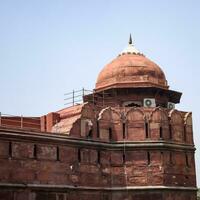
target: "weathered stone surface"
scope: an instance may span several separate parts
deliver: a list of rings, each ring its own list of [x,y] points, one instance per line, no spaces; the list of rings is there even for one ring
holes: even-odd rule
[[[9,142],[7,141],[8,142],[4,141],[0,141],[0,158],[5,158],[9,157]]]
[[[12,157],[16,159],[34,158],[34,145],[35,144],[31,143],[16,142],[12,143]]]
[[[37,157],[38,159],[51,160],[56,160],[57,158],[57,152],[56,154],[57,149],[56,146],[46,145],[37,145]]]

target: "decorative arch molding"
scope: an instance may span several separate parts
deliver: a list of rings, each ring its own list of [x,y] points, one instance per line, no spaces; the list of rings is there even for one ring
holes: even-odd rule
[[[132,108],[126,112],[126,123],[127,131],[126,133],[128,140],[133,141],[141,141],[145,140],[146,136],[145,128],[146,122],[145,124],[146,118],[146,116],[143,110],[140,108],[134,107],[136,108]]]
[[[188,125],[192,125],[192,112],[188,112],[184,115],[184,119],[182,120],[184,120],[184,124],[187,125],[188,123],[187,124],[188,119],[191,119],[191,123]]]
[[[160,107],[153,108],[149,116],[149,130],[150,128],[149,132],[149,136],[152,140],[169,139],[169,123],[168,114],[165,109],[164,109]]]
[[[181,112],[178,111],[174,109],[169,112],[170,124],[170,133],[171,137],[170,138],[175,141],[180,142],[184,142],[185,140],[184,120],[182,115]]]
[[[180,122],[181,120],[180,124],[183,124],[184,122],[183,118],[181,114],[178,110],[174,109],[169,112],[169,116],[171,124],[176,124],[176,119],[174,117],[174,115],[176,115],[180,117]],[[173,121],[175,120],[175,122]]]
[[[161,113],[161,120],[158,120],[158,122],[160,122],[167,121],[168,123],[168,113],[165,111],[167,110],[165,110],[160,107],[157,107],[153,109],[149,116],[149,122],[152,122],[153,120],[153,116],[154,116],[156,112],[160,112]],[[164,114],[166,120],[163,120],[162,117],[163,115],[162,114]]]
[[[98,123],[98,126],[99,138],[106,141],[115,140],[122,140],[123,136],[122,131],[122,122],[121,113],[117,110],[111,107],[106,107],[100,111],[97,119]]]
[[[192,114],[191,112],[187,112],[184,116],[184,140],[185,142],[190,144],[194,144],[193,137],[193,127],[192,118]]]
[[[120,112],[115,109],[111,107],[107,107],[103,109],[99,112],[97,120],[99,121],[99,120],[103,119],[104,114],[107,112],[109,112],[110,116],[112,111],[114,113],[119,117],[119,120],[121,120],[121,116]],[[111,120],[111,115],[110,118]]]
[[[177,111],[176,109],[172,109],[172,111],[171,109],[168,115],[171,119],[172,114]]]
[[[141,114],[144,121],[146,120],[146,116],[144,112],[141,108],[135,107],[133,108],[132,108],[125,113],[126,120],[129,121],[128,116],[129,118],[130,113],[136,113],[137,112]]]

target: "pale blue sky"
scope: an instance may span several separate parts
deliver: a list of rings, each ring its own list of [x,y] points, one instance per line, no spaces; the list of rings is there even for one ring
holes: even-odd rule
[[[23,114],[36,116],[60,109],[64,107],[64,93],[72,90],[84,87],[89,89],[93,89],[97,75],[104,65],[116,57],[121,50],[127,45],[128,37],[131,31],[136,47],[148,57],[160,65],[166,74],[171,89],[183,92],[181,103],[177,108],[188,111],[193,111],[194,129],[194,136],[197,149],[196,156],[196,160],[198,180],[198,185],[200,185],[200,139],[199,135],[200,123],[200,53],[200,1],[196,0],[167,0],[163,1],[157,0],[87,0],[81,1],[69,0],[0,0],[0,90],[1,94],[0,103],[0,112],[5,113],[19,115]]]

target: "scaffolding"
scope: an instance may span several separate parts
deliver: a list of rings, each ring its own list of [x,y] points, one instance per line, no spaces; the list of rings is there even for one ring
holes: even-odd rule
[[[71,106],[78,105],[84,102],[84,101],[89,102],[96,105],[98,107],[100,105],[97,105],[98,103],[102,106],[106,105],[105,104],[105,101],[112,101],[113,99],[113,97],[108,95],[110,95],[110,93],[107,93],[104,91],[96,93],[94,90],[91,90],[85,89],[84,88],[80,90],[74,90],[71,92],[63,94],[65,95],[64,101],[65,101],[64,105]]]
[[[63,94],[65,95],[64,102],[65,100],[65,104],[63,104],[68,106],[72,105],[72,106],[83,103],[84,96],[88,95],[93,93],[93,91],[82,88],[83,89],[78,90],[74,90],[71,92]]]

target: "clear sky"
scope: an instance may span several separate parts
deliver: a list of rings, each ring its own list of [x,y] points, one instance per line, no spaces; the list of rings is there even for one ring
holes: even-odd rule
[[[93,89],[98,74],[102,67],[116,57],[127,44],[130,31],[136,46],[141,52],[161,66],[167,77],[171,89],[183,92],[181,103],[176,107],[182,110],[193,111],[194,129],[194,137],[196,145],[196,160],[198,183],[200,185],[200,91],[200,1],[196,0],[148,0],[81,0],[56,0],[0,0],[0,96],[0,111],[7,114],[39,116],[64,107],[64,93],[84,87],[88,89]]]

